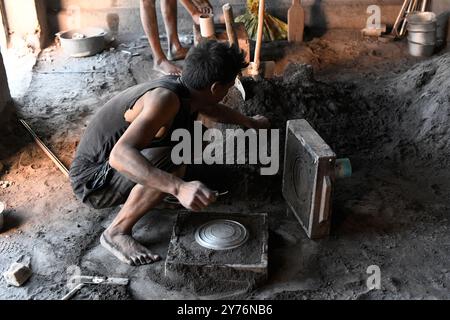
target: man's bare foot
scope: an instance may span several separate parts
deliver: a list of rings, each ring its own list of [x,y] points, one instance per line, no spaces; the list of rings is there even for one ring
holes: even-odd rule
[[[173,61],[181,60],[185,58],[189,50],[188,48],[182,47],[181,46],[178,48],[174,48],[176,47],[169,48],[167,55],[168,60]]]
[[[176,65],[172,63],[166,59],[167,60],[162,60],[161,62],[157,62],[155,61],[153,68],[154,70],[162,73],[165,75],[181,75],[182,69]]]
[[[142,245],[129,235],[119,233],[115,233],[108,229],[101,235],[100,241],[101,245],[120,260],[124,262],[133,266],[138,266],[142,265],[151,264],[161,259],[159,256],[154,254]]]

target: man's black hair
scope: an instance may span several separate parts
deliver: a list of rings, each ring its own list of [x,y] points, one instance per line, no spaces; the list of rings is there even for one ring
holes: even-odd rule
[[[217,82],[224,84],[232,82],[241,71],[242,69],[247,67],[244,54],[236,45],[231,47],[227,44],[209,40],[200,42],[196,47],[191,48],[185,60],[185,66],[182,73],[182,77],[185,84],[194,89],[198,90],[202,90]]]

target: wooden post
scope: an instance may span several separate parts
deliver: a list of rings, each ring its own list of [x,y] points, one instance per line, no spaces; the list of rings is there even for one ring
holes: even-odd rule
[[[0,47],[6,49],[8,45],[9,41],[9,37],[8,26],[5,8],[4,5],[4,0],[0,0]]]

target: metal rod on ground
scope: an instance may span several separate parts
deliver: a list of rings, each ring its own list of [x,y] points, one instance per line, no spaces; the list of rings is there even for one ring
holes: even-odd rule
[[[56,165],[60,170],[66,177],[69,177],[69,172],[67,168],[62,163],[47,147],[31,128],[24,120],[20,119],[21,124],[23,125],[32,136],[37,144]]]
[[[64,296],[61,300],[65,300],[63,301],[69,300],[80,290],[84,287],[84,284],[80,284],[78,285],[72,289],[69,293]]]
[[[100,73],[104,74],[107,72],[103,71],[51,71],[47,72],[43,71],[36,71],[36,73],[41,74],[98,74],[96,73],[100,74]]]

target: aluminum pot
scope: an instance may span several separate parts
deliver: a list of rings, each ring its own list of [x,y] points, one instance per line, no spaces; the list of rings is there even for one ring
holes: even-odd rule
[[[433,55],[435,49],[435,45],[433,44],[431,45],[415,43],[410,41],[408,41],[409,52],[412,56],[421,57],[429,57]]]
[[[437,21],[436,16],[433,12],[418,12],[420,13],[415,13],[410,15],[407,17],[408,27],[408,31],[417,32],[424,32],[435,31],[436,29],[436,25]]]
[[[420,44],[427,45],[435,45],[436,43],[436,33],[435,31],[427,32],[413,32],[409,31],[408,34],[408,41]]]
[[[61,45],[64,51],[72,57],[85,57],[94,55],[103,51],[105,47],[105,37],[107,33],[104,29],[91,27],[85,28],[75,29],[63,32],[57,33],[56,36],[60,39]]]

